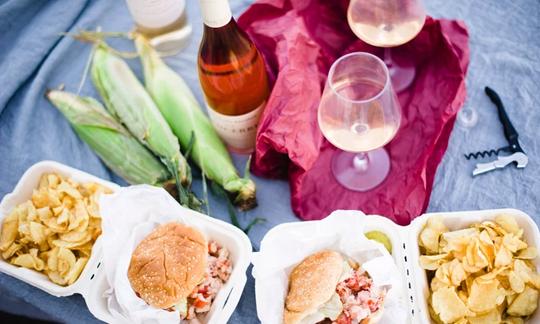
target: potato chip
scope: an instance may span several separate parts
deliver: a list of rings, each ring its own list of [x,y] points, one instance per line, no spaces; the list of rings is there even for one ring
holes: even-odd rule
[[[58,186],[60,182],[60,178],[55,174],[47,174],[48,186],[48,187],[53,189],[57,189]]]
[[[94,194],[88,198],[87,206],[87,210],[89,214],[91,217],[100,218],[99,211],[98,203],[97,202],[99,195]]]
[[[518,237],[512,234],[505,234],[503,238],[503,244],[507,249],[513,253],[517,252],[519,250],[527,248],[527,244],[519,239]]]
[[[75,211],[71,216],[69,220],[68,232],[75,229],[79,232],[83,232],[87,230],[89,219],[89,215],[86,209],[84,202],[80,200],[76,203],[75,207]]]
[[[468,317],[467,319],[467,323],[474,324],[489,324],[500,323],[501,321],[501,314],[498,309],[494,309],[490,311],[490,312],[472,317]]]
[[[59,234],[59,240],[61,240],[72,243],[77,243],[83,241],[84,241],[81,245],[87,242],[91,239],[91,235],[88,234],[90,233],[84,232],[80,232],[73,231],[65,233]]]
[[[60,199],[58,193],[55,191],[48,190],[48,188],[42,188],[33,191],[32,197],[31,201],[36,208],[49,207],[57,207],[61,205]]]
[[[449,237],[445,240],[446,244],[442,249],[444,252],[451,253],[457,258],[461,260],[465,258],[466,254],[467,248],[471,241],[472,236],[458,236],[454,237]]]
[[[530,282],[531,278],[530,274],[532,271],[523,260],[522,260],[516,259],[518,260],[515,260],[513,265],[514,271],[516,274],[526,282]]]
[[[51,269],[53,269],[59,273],[63,276],[67,275],[71,268],[75,265],[76,259],[75,255],[69,249],[63,248],[57,248],[56,253],[54,260],[56,262]]]
[[[527,247],[527,248],[520,250],[516,257],[514,258],[526,260],[530,260],[534,259],[538,256],[538,252],[536,248],[534,247]]]
[[[448,230],[440,218],[436,217],[433,217],[428,219],[424,228],[421,232],[419,238],[419,245],[425,248],[428,253],[433,254],[438,253],[439,243],[439,238],[441,234],[448,231]]]
[[[85,235],[78,241],[76,241],[72,242],[60,239],[54,240],[52,241],[52,245],[56,247],[59,247],[68,249],[72,249],[85,244],[86,243],[92,240],[92,235],[89,233],[81,233]]]
[[[79,256],[84,257],[90,257],[92,248],[93,246],[93,242],[88,242],[78,247],[74,247],[72,250],[77,251]]]
[[[51,281],[60,285],[69,285],[75,282],[83,270],[91,254],[93,244],[101,232],[101,222],[98,203],[99,196],[104,193],[108,193],[112,191],[96,183],[79,184],[71,179],[53,173],[42,175],[37,188],[33,190],[31,199],[16,206],[3,221],[0,233],[0,249],[2,258],[13,264],[45,273]]]
[[[508,279],[510,284],[510,287],[514,292],[519,293],[523,292],[523,291],[525,287],[525,282],[523,277],[516,274],[514,271],[510,271],[508,275]]]
[[[485,267],[489,266],[489,262],[488,257],[483,252],[481,248],[481,244],[478,237],[473,237],[466,249],[466,254],[462,261],[463,267],[466,271],[471,273],[479,271]]]
[[[499,281],[495,279],[487,281],[478,278],[474,280],[472,285],[467,305],[470,310],[476,313],[484,313],[489,311],[495,308],[503,302],[504,302],[506,295],[504,290],[499,287]]]
[[[3,252],[2,253],[2,258],[6,260],[10,258],[23,248],[23,246],[19,244],[15,243],[13,243]]]
[[[25,217],[25,221],[35,221],[39,219],[38,215],[37,214],[37,210],[33,203],[29,202],[28,202],[24,204],[24,208],[26,208],[25,214],[26,213]],[[25,211],[21,211],[20,213],[23,212]],[[20,220],[19,220],[20,222],[22,221]]]
[[[479,240],[479,247],[481,251],[485,256],[488,262],[488,266],[491,270],[493,268],[495,260],[495,247],[493,242],[487,230],[482,230],[478,238]]]
[[[68,285],[70,285],[75,282],[84,268],[89,258],[85,257],[80,257],[76,262],[70,269],[70,271],[66,274],[65,279],[66,280]]]
[[[440,282],[445,284],[449,286],[459,286],[462,281],[466,279],[466,273],[461,263],[456,259],[455,259],[450,262],[446,262],[440,267],[439,267],[435,273],[435,278],[437,278]]]
[[[459,230],[443,232],[441,235],[442,239],[448,242],[452,241],[453,240],[457,240],[465,238],[469,238],[477,233],[477,230],[473,228],[466,228],[468,229],[463,229]]]
[[[51,272],[47,272],[47,274],[50,280],[55,283],[63,286],[66,285],[67,285],[67,280],[62,276],[58,273],[54,271],[49,271]]]
[[[419,260],[422,267],[423,268],[427,270],[437,270],[440,266],[442,264],[448,261],[444,259],[448,258],[449,253],[443,253],[445,254],[431,255],[428,256],[424,255],[420,256]]]
[[[539,293],[536,289],[526,286],[522,293],[517,296],[509,306],[507,310],[507,313],[512,316],[528,316],[534,313],[537,308],[538,302]]]
[[[495,222],[489,221],[485,221],[478,225],[478,226],[485,229],[490,229],[495,233],[496,237],[503,236],[509,233],[507,230],[506,230],[500,225]]]
[[[497,251],[496,254],[494,267],[502,267],[511,264],[512,260],[512,252],[505,246],[501,244],[498,248],[496,248]]]
[[[448,281],[444,281],[444,282],[435,277],[431,280],[430,287],[432,292],[440,289],[442,288],[451,287],[450,283]]]
[[[11,215],[7,216],[2,225],[2,228],[0,234],[0,251],[5,251],[12,245],[16,238],[18,233],[18,219],[16,214],[12,213]]]
[[[515,219],[511,216],[507,214],[500,214],[502,215],[497,215],[495,218],[495,222],[503,228],[504,228],[506,232],[516,234],[520,231],[520,229]]]
[[[60,207],[51,208],[54,215],[55,216],[59,216],[63,211],[64,210],[64,206],[58,206]]]
[[[81,194],[72,184],[67,182],[68,181],[62,181],[58,187],[56,192],[63,193],[64,193],[68,195],[76,200],[82,199],[83,198]]]
[[[79,222],[79,223],[77,227],[73,228],[72,232],[91,232],[92,228],[89,228],[89,217],[88,217]]]
[[[30,236],[32,240],[35,244],[41,244],[46,241],[46,237],[47,237],[50,231],[45,226],[40,223],[34,222],[30,222],[29,225]]]
[[[464,317],[474,315],[467,308],[465,304],[459,297],[456,292],[455,288],[449,287],[444,287],[433,292],[431,302],[432,307],[435,312],[444,323],[451,323],[456,321]]]
[[[55,223],[63,228],[65,228],[64,231],[67,231],[67,226],[69,225],[69,221],[71,217],[72,218],[71,214],[72,214],[70,210],[68,208],[64,208],[62,211],[62,213],[58,216]]]
[[[450,282],[455,286],[460,286],[461,282],[465,280],[467,276],[467,274],[464,269],[462,264],[463,263],[459,262],[456,258],[449,263],[448,262],[449,266]]]
[[[30,249],[30,252],[25,254],[20,255],[10,261],[12,264],[20,266],[31,269],[34,269],[38,271],[42,271],[45,267],[45,265],[44,261],[39,258],[37,254],[39,250],[35,249]]]

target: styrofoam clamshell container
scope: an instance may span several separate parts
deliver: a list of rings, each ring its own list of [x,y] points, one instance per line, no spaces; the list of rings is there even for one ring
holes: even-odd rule
[[[199,323],[208,324],[215,324],[226,323],[234,311],[240,299],[247,280],[246,271],[251,261],[252,244],[246,234],[236,227],[228,223],[180,206],[183,211],[182,217],[189,219],[189,225],[195,228],[205,235],[208,240],[214,240],[229,250],[231,260],[233,265],[233,269],[228,281],[222,286],[213,302],[210,311],[203,316],[198,316]],[[85,297],[87,305],[94,316],[101,320],[109,323],[116,322],[114,317],[109,313],[107,306],[107,300],[103,297],[110,288],[104,272],[94,279],[96,288],[91,290]]]
[[[216,241],[228,249],[233,263],[233,271],[227,283],[222,287],[212,305],[212,309],[203,317],[199,318],[202,323],[226,323],[234,311],[243,291],[247,279],[246,272],[251,260],[252,247],[249,238],[239,229],[227,223],[184,208],[184,217],[189,218],[190,225],[198,229],[208,238]],[[67,296],[78,293],[83,296],[90,311],[97,318],[109,323],[115,321],[109,312],[104,294],[110,288],[103,270],[101,236],[95,242],[90,259],[76,282],[66,287],[58,285],[49,280],[47,276],[36,271],[12,265],[0,258],[0,271],[21,280],[50,294],[58,297]],[[12,193],[5,195],[0,204],[0,227],[3,220],[17,205],[30,199],[33,189],[37,188],[41,175],[45,173],[57,173],[68,177],[78,182],[97,182],[115,191],[121,188],[116,184],[104,180],[84,172],[53,161],[41,161],[32,166],[24,173]]]
[[[357,216],[362,218],[364,226],[361,230],[365,233],[375,230],[385,233],[392,242],[392,255],[398,268],[402,274],[404,291],[410,306],[410,312],[408,318],[404,322],[416,324],[420,323],[425,324],[432,323],[428,309],[429,286],[426,271],[421,268],[419,262],[420,252],[418,244],[418,236],[428,220],[433,217],[440,217],[448,228],[452,231],[469,227],[471,224],[494,219],[497,215],[506,214],[514,216],[518,224],[524,231],[524,240],[530,246],[540,247],[540,234],[538,226],[531,217],[522,211],[515,209],[491,209],[491,210],[427,213],[416,218],[407,226],[401,226],[384,217],[376,215],[365,215],[359,212]],[[262,240],[261,247],[267,237],[271,237],[281,230],[292,227],[300,231],[318,221],[307,221],[281,224],[270,230]],[[540,311],[537,310],[527,323],[540,323]],[[536,268],[540,270],[540,258],[538,255],[534,261]]]
[[[56,173],[73,179],[74,181],[82,183],[87,182],[95,182],[105,186],[114,191],[120,187],[116,184],[104,180],[87,173],[53,161],[41,161],[30,167],[22,176],[13,191],[5,196],[0,203],[0,229],[3,224],[3,219],[9,215],[16,206],[31,199],[33,190],[37,188],[41,176],[46,173]],[[0,271],[16,278],[58,297],[71,295],[76,293],[83,294],[89,289],[91,281],[99,270],[101,255],[101,241],[99,237],[93,246],[92,253],[85,267],[80,276],[72,285],[66,286],[61,286],[52,282],[46,275],[33,270],[13,265],[0,258]]]

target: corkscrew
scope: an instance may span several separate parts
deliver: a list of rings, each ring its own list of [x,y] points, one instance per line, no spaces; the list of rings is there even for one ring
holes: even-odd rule
[[[497,93],[492,89],[488,87],[485,87],[485,91],[487,95],[497,108],[499,118],[503,126],[504,133],[509,145],[498,149],[494,149],[466,154],[465,157],[467,160],[484,158],[492,156],[497,156],[497,159],[488,163],[478,163],[473,172],[473,176],[485,173],[497,169],[503,168],[512,163],[516,164],[516,168],[525,168],[528,163],[528,158],[519,143],[518,138],[519,135],[513,126],[505,110],[503,103]],[[500,155],[501,152],[511,153],[508,155]]]

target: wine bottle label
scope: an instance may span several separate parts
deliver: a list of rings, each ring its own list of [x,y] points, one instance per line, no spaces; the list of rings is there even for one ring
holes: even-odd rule
[[[147,28],[158,28],[166,26],[176,21],[183,13],[186,4],[185,0],[127,0],[128,8],[134,19],[137,24]]]
[[[257,128],[260,116],[263,110],[265,103],[264,103],[257,108],[249,113],[237,116],[224,115],[215,111],[211,107],[207,106],[210,119],[217,132],[222,139],[233,151],[244,152],[250,151],[254,148]]]
[[[230,22],[232,17],[232,13],[229,5],[228,0],[200,0],[201,9],[204,23],[206,25],[213,28],[218,28],[223,26]]]

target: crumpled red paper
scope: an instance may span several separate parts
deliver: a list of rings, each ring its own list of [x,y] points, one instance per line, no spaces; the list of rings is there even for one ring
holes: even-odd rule
[[[383,50],[362,42],[350,31],[346,16],[348,1],[308,0],[258,0],[239,19],[239,24],[251,37],[266,59],[271,80],[274,86],[259,125],[252,169],[255,174],[275,178],[289,177],[291,191],[291,201],[294,212],[304,220],[322,219],[336,209],[358,209],[366,213],[383,215],[399,224],[407,224],[427,208],[436,170],[445,152],[457,113],[466,98],[465,77],[469,61],[468,32],[463,22],[450,20],[427,18],[424,28],[414,40],[402,46],[392,49],[393,60],[413,62],[417,68],[417,76],[413,85],[399,96],[403,114],[402,125],[396,137],[386,146],[391,158],[391,170],[387,179],[375,189],[363,193],[351,191],[341,186],[333,177],[330,166],[331,156],[337,149],[324,139],[317,123],[317,109],[328,70],[333,62],[342,55],[355,51],[366,51],[382,57]]]

